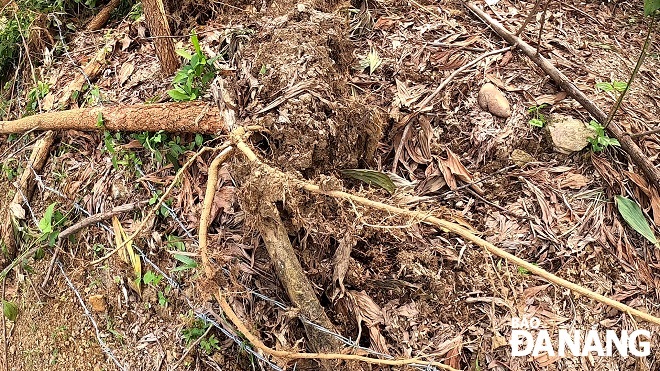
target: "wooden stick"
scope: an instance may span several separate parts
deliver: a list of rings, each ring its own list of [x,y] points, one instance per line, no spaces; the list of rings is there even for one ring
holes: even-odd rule
[[[497,34],[509,43],[517,47],[521,50],[533,61],[549,75],[559,86],[582,105],[598,122],[605,125],[608,119],[608,115],[597,106],[562,73],[532,47],[520,38],[512,34],[501,24],[492,18],[474,4],[469,2],[463,4],[474,14],[485,23],[489,25]],[[620,143],[624,151],[630,156],[632,161],[642,170],[647,177],[650,183],[660,187],[660,172],[631,138],[629,134],[625,132],[615,123],[611,123],[607,128],[610,132]]]

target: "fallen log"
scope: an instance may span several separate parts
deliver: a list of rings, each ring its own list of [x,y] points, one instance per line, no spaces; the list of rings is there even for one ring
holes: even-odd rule
[[[608,120],[608,115],[596,105],[561,72],[546,59],[534,48],[518,37],[512,34],[501,24],[492,18],[474,4],[466,1],[464,5],[476,16],[485,23],[502,38],[522,51],[534,62],[541,68],[568,94],[581,104],[598,122],[604,125]],[[620,143],[621,147],[630,157],[633,163],[641,169],[647,177],[650,184],[660,185],[660,170],[658,170],[632,139],[630,134],[626,133],[620,126],[613,122],[608,125],[607,129]]]
[[[35,174],[41,171],[45,164],[51,147],[55,139],[55,132],[48,130],[43,137],[36,142],[30,157],[17,184],[17,190],[6,211],[1,214],[4,218],[0,227],[0,244],[3,252],[0,256],[0,267],[6,267],[14,258],[18,249],[14,228],[18,222],[15,215],[16,208],[21,209],[25,201],[29,202],[36,186],[35,179]]]
[[[45,113],[26,117],[11,121],[0,121],[0,134],[20,133],[30,130],[64,130],[95,131],[99,130],[122,131],[148,131],[155,132],[161,130],[169,132],[185,132],[205,134],[214,134],[226,131],[226,126],[221,114],[216,107],[202,102],[195,103],[174,103],[104,106]]]

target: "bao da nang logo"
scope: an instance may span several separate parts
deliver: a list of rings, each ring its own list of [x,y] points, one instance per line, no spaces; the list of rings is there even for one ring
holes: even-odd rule
[[[601,331],[593,329],[589,330],[573,329],[575,330],[561,329],[551,332],[547,329],[542,329],[540,319],[536,317],[524,318],[515,318],[511,320],[512,331],[510,341],[512,356],[516,357],[532,355],[537,356],[544,353],[550,356],[556,356],[563,357],[595,355],[602,356],[613,356],[615,353],[623,357],[633,356],[640,357],[648,356],[650,352],[650,332],[646,330],[639,330],[629,331],[623,330],[617,331],[611,330]]]

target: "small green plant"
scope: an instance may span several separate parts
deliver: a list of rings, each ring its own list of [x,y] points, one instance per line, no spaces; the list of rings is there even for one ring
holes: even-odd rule
[[[181,239],[181,238],[175,235],[167,235],[166,238],[166,244],[169,250],[184,251],[185,251],[185,244]]]
[[[200,147],[203,143],[203,135],[196,134],[194,142],[187,143],[183,143],[181,137],[177,135],[171,138],[162,130],[155,133],[143,132],[131,135],[132,137],[140,142],[144,148],[148,149],[153,155],[156,162],[164,164],[168,162],[172,164],[177,171],[180,167],[178,159],[186,150],[192,150],[196,147]]]
[[[150,270],[146,272],[143,276],[142,280],[145,285],[151,285],[155,287],[157,287],[162,279],[163,279],[163,275],[156,274]]]
[[[621,146],[618,140],[614,138],[610,138],[605,132],[605,128],[596,121],[592,120],[588,125],[594,130],[595,134],[594,138],[589,138],[589,141],[592,147],[592,152],[599,152],[603,150],[608,146]]]
[[[606,92],[615,92],[621,93],[626,90],[627,84],[626,82],[622,81],[614,81],[610,82],[601,82],[596,84],[595,87]]]
[[[189,256],[181,254],[174,254],[173,257],[182,264],[177,266],[171,270],[173,271],[171,272],[175,272],[195,269],[198,267],[198,263],[193,259]]]
[[[213,58],[209,60],[204,54],[201,49],[197,35],[193,32],[191,38],[191,42],[194,48],[194,55],[188,51],[179,49],[175,52],[188,61],[176,74],[172,83],[174,88],[167,92],[174,101],[191,101],[196,99],[202,95],[210,83],[216,75],[215,61],[218,57]]]
[[[543,104],[532,106],[527,109],[527,113],[533,117],[528,121],[529,125],[541,128],[545,126],[547,122],[546,116],[540,111],[545,108],[549,105],[544,103]]]
[[[165,200],[161,205],[157,213],[163,217],[165,217],[169,216],[169,212],[168,207],[172,205],[172,200]],[[149,200],[149,205],[154,205],[159,202],[158,201],[163,192],[159,190],[155,191],[152,196]]]
[[[33,88],[28,92],[26,100],[26,111],[31,114],[35,113],[40,107],[40,101],[48,94],[50,89],[50,85],[44,82],[37,82],[37,86]]]
[[[166,295],[171,291],[171,286],[167,285],[164,291],[158,291],[158,302],[160,306],[165,307],[168,305],[169,301]]]
[[[0,162],[0,172],[6,177],[8,181],[12,181],[18,176],[19,172],[19,170],[13,167],[10,163],[16,161],[11,159],[6,161],[6,163],[2,162],[1,164]]]
[[[100,88],[96,85],[94,85],[92,89],[88,91],[85,95],[86,97],[86,101],[88,106],[94,106],[98,105],[101,101],[101,95]],[[101,125],[103,122],[101,118],[101,120]],[[97,119],[97,123],[98,125],[98,121]]]
[[[137,3],[133,5],[127,16],[130,19],[134,22],[141,18],[143,15],[143,7],[141,2],[137,2]]]
[[[188,346],[203,336],[211,325],[206,323],[200,320],[195,320],[191,327],[185,328],[182,331],[182,336],[186,342],[186,346]],[[215,351],[220,349],[219,345],[219,341],[213,334],[204,339],[202,339],[199,343],[200,348],[207,354],[211,354]]]
[[[59,235],[59,230],[55,227],[60,226],[64,223],[65,219],[64,215],[60,212],[55,210],[56,203],[51,203],[47,208],[39,222],[39,229],[41,234],[38,240],[41,241],[47,241],[50,247],[54,247]]]
[[[111,156],[111,161],[115,170],[118,170],[120,166],[127,167],[131,166],[135,168],[142,165],[142,161],[134,152],[117,149],[116,144],[122,141],[121,133],[119,131],[113,135],[108,131],[104,131],[104,139],[105,149]]]

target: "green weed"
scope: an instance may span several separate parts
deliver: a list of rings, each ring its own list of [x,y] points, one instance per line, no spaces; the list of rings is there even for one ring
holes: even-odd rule
[[[194,32],[191,37],[191,42],[194,48],[194,54],[188,51],[179,49],[175,52],[188,61],[176,74],[173,81],[173,89],[166,91],[174,101],[191,101],[200,97],[205,91],[210,83],[216,75],[216,68],[214,65],[215,61],[220,55],[209,60],[202,51],[196,34]]]
[[[527,109],[527,113],[533,117],[527,122],[532,126],[542,128],[547,124],[547,119],[545,115],[541,113],[541,110],[547,107],[549,105],[544,103],[536,106],[532,106]]]
[[[589,125],[595,132],[595,137],[589,139],[593,152],[599,152],[603,150],[608,146],[621,146],[618,140],[614,138],[610,138],[605,132],[605,128],[596,121],[592,120]]]

